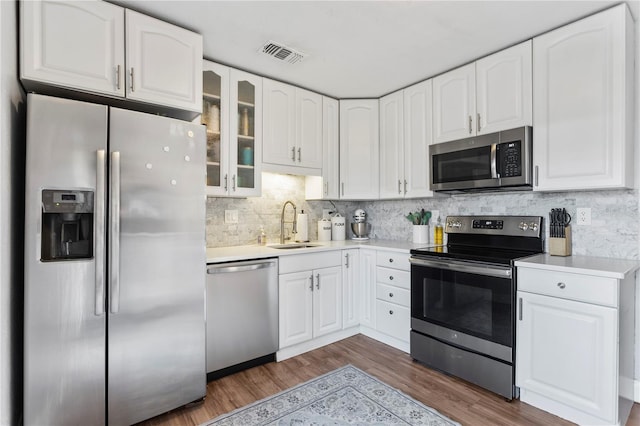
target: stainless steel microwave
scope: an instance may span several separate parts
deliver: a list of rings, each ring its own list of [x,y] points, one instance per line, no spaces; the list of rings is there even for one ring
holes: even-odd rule
[[[431,170],[431,190],[445,192],[461,192],[511,190],[532,190],[532,130],[530,126],[523,127],[470,138],[431,145],[429,151]]]

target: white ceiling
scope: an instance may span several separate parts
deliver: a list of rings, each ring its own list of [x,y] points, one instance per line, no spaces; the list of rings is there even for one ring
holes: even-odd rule
[[[204,35],[204,58],[287,82],[338,98],[357,98],[378,97],[433,76],[618,3],[611,1],[291,1],[242,1],[112,0],[118,4],[190,29]],[[267,40],[273,40],[308,54],[304,60],[295,64],[284,63],[257,52]],[[640,0],[628,0],[628,4],[636,20],[640,9]]]

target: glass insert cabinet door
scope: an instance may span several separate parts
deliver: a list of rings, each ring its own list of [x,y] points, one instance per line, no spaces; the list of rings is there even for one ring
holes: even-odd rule
[[[262,101],[262,78],[257,76],[204,60],[203,71],[203,109],[201,120],[207,127],[207,194],[213,196],[235,196],[240,197],[261,196]]]

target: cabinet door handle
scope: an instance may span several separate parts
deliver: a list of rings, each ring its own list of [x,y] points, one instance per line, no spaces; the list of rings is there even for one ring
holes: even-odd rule
[[[119,90],[120,90],[121,77],[121,66],[119,65],[117,65],[116,70],[116,89]]]
[[[316,276],[316,289],[320,290],[320,275],[319,272]]]
[[[389,263],[393,263],[394,259],[393,261],[393,258],[389,258]]]
[[[232,177],[232,189],[235,193],[236,189],[236,177],[235,173]]]
[[[519,316],[519,320],[521,321],[523,320],[523,316],[522,309],[523,303],[522,298],[519,298],[518,306]]]
[[[345,267],[348,268],[349,268],[349,255],[347,252],[345,255],[346,262],[345,260]]]
[[[391,315],[393,315],[394,311],[393,313],[393,310],[390,310],[389,313]]]
[[[301,162],[301,148],[298,148],[298,162]]]
[[[536,165],[534,169],[534,181],[536,188],[539,184],[539,167]]]
[[[558,282],[557,285],[560,289],[564,289],[566,286],[566,284],[562,282]]]
[[[310,282],[310,287],[309,287],[312,292],[313,292],[313,285],[314,287],[313,280],[313,274],[311,274],[310,278],[309,276]]]
[[[389,280],[392,281],[394,280],[394,278],[391,274],[391,276],[389,276]]]
[[[398,194],[401,194],[402,193],[401,186],[402,185],[401,180],[398,180]]]
[[[404,181],[404,193],[406,196],[407,192],[407,186],[408,184],[406,178]]]
[[[224,190],[227,191],[228,189],[228,174],[225,174],[224,177]]]
[[[393,293],[389,293],[389,297],[392,298],[394,296]]]
[[[472,134],[472,116],[470,115],[468,116],[469,124],[469,134]]]
[[[130,70],[130,88],[131,92],[134,92],[134,70],[133,66]]]
[[[328,196],[328,182],[325,182],[324,187],[325,185],[325,191],[324,189],[325,196]]]
[[[341,183],[342,196],[346,195],[345,194],[344,187],[344,182]]]
[[[292,161],[296,162],[295,161],[295,147],[292,147]]]

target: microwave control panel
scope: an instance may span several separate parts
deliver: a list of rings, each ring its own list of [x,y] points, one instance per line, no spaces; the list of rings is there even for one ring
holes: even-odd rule
[[[500,168],[500,177],[504,178],[520,176],[522,175],[521,141],[515,141],[511,142],[507,142],[499,144],[498,152]]]

